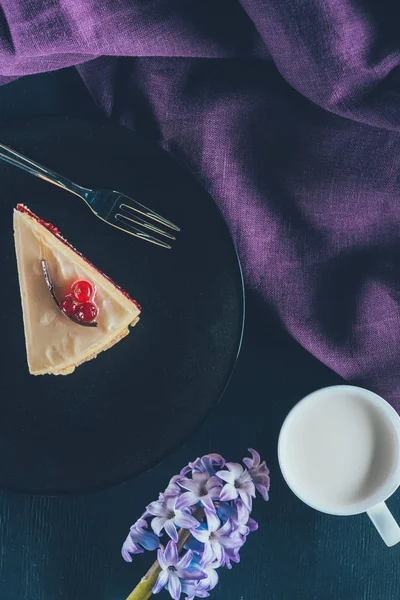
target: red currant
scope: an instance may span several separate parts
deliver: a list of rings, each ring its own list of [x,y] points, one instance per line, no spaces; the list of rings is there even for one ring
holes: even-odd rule
[[[72,284],[71,288],[71,292],[74,297],[78,302],[83,303],[88,301],[92,299],[94,295],[94,289],[91,283],[84,280],[80,280]]]
[[[75,315],[78,319],[86,323],[90,323],[94,321],[98,313],[98,309],[94,303],[90,302],[84,302],[78,306]]]
[[[61,305],[61,308],[64,313],[71,316],[75,314],[78,304],[74,297],[71,294],[67,294],[69,295],[66,295]]]

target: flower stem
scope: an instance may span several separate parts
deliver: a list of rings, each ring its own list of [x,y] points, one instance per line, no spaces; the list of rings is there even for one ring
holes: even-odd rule
[[[125,600],[147,600],[151,597],[153,588],[156,582],[161,569],[157,559],[139,583]],[[178,552],[182,549],[184,545],[190,536],[190,531],[186,529],[180,529],[178,536],[178,540],[177,544]],[[204,514],[203,508],[199,508],[193,512],[193,516],[199,520]]]
[[[156,560],[150,568],[146,574],[139,583],[129,595],[126,600],[148,600],[152,594],[152,590],[156,582],[161,569],[157,560]]]

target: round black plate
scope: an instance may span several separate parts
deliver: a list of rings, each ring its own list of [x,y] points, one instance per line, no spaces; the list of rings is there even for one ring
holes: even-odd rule
[[[93,216],[80,199],[0,161],[2,298],[0,315],[2,346],[0,390],[0,487],[39,493],[61,493],[96,489],[119,483],[153,466],[184,441],[202,421],[221,396],[234,367],[242,338],[244,306],[241,270],[229,232],[215,204],[188,172],[161,150],[138,139],[129,131],[106,124],[62,118],[46,118],[12,125],[1,131],[1,141],[85,186],[117,189],[135,197],[181,226],[182,230],[171,251],[165,250],[136,239],[105,224]],[[12,210],[18,202],[24,203],[42,218],[56,224],[66,238],[90,260],[136,298],[143,307],[141,320],[126,339],[67,376],[30,376],[27,367],[12,226]]]

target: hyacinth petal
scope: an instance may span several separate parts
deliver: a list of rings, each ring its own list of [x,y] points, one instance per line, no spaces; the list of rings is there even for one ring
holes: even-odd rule
[[[235,550],[240,548],[243,544],[243,540],[237,536],[233,537],[226,536],[223,540],[223,545],[228,549]]]
[[[179,483],[181,487],[189,491],[196,492],[198,491],[198,484],[192,479],[186,478],[182,478]]]
[[[164,553],[163,550],[159,549],[157,552],[157,559],[162,569],[164,570],[168,569],[168,565],[164,557]]]
[[[121,554],[123,558],[126,562],[132,562],[133,560],[132,556],[131,555],[128,550],[124,549],[124,547],[122,547]]]
[[[251,448],[248,448],[248,453],[249,451],[252,456],[252,460],[253,462],[252,466],[255,468],[256,468],[260,465],[261,459],[260,454],[255,450]]]
[[[172,520],[168,519],[170,520],[166,520],[164,527],[165,531],[170,538],[175,542],[179,541],[178,540],[178,535],[177,530]]]
[[[173,600],[178,600],[180,599],[181,591],[181,583],[179,578],[175,573],[171,572],[169,574],[168,586],[168,590]]]
[[[252,481],[244,482],[237,488],[243,490],[249,495],[253,497],[255,497],[255,486],[253,482]]]
[[[202,464],[201,467],[204,471],[208,473],[209,476],[213,476],[215,473],[214,464],[213,460],[208,457],[204,457],[200,460]]]
[[[187,582],[183,581],[182,584],[182,593],[186,595],[186,600],[193,600],[196,596],[196,584],[193,582]]]
[[[129,533],[122,547],[121,552],[122,556],[126,562],[132,562],[132,558],[131,554],[138,554],[143,552],[143,549],[138,546],[138,545],[134,543],[130,535]]]
[[[221,537],[221,535],[223,536],[230,535],[234,528],[233,522],[229,520],[220,528],[218,532]]]
[[[132,536],[130,531],[123,545],[127,550],[133,553],[135,553],[138,546],[135,539],[134,540]]]
[[[156,549],[159,545],[159,541],[157,535],[153,533],[149,532],[137,532],[134,536],[134,540],[139,544],[146,550],[152,551]],[[132,534],[131,532],[131,537],[133,537]]]
[[[197,495],[194,493],[190,491],[183,493],[177,500],[176,505],[176,509],[182,509],[191,506],[198,503],[199,499]]]
[[[190,549],[189,551],[185,553],[178,563],[177,566],[179,569],[186,569],[189,565],[191,562],[193,558],[193,553]]]
[[[150,515],[157,517],[160,517],[165,516],[166,510],[166,509],[160,502],[156,501],[157,502],[153,502],[146,507],[146,509]]]
[[[237,516],[237,520],[242,523],[246,524],[249,517],[249,511],[241,500],[237,500],[236,503]]]
[[[237,564],[240,562],[240,556],[238,552],[233,552],[231,556],[230,555],[230,560],[231,560]]]
[[[205,572],[199,569],[195,568],[187,568],[179,570],[179,575],[182,579],[193,580],[197,581],[205,578],[206,576]]]
[[[225,460],[220,454],[216,453],[211,453],[206,455],[202,458],[205,459],[207,458],[210,459],[214,464],[219,465],[225,465],[226,461]]]
[[[229,571],[230,569],[231,571],[232,567],[229,557],[226,556],[225,559],[224,565],[220,565],[223,566],[225,566]]]
[[[252,500],[250,494],[249,494],[244,490],[239,488],[237,491],[246,508],[250,511],[252,510]]]
[[[250,532],[256,531],[257,530],[259,526],[257,522],[254,520],[250,518],[249,519],[247,523],[248,529],[249,527]]]
[[[205,496],[201,498],[200,499],[200,500],[204,507],[210,512],[215,512],[215,508],[214,504],[212,500],[209,496]]]
[[[242,475],[243,471],[243,466],[238,463],[233,463],[229,462],[225,465],[233,475],[235,480],[240,478],[239,477]]]
[[[204,545],[204,549],[203,554],[201,558],[200,563],[201,566],[205,566],[210,563],[213,559],[214,557],[214,553],[210,543],[207,541]]]
[[[196,529],[198,530],[191,530],[191,533],[193,537],[197,540],[202,543],[207,543],[209,539],[210,532],[209,531],[204,529],[202,530]]]
[[[167,497],[164,502],[166,514],[165,517],[166,515],[169,518],[168,514],[169,516],[170,511],[174,511],[177,499],[175,496],[169,496],[171,497]]]
[[[255,486],[258,491],[264,500],[267,501],[269,500],[269,491],[267,486],[260,484],[256,483]]]
[[[154,532],[157,536],[159,536],[164,526],[167,519],[164,517],[154,517],[151,522],[151,526]]]
[[[166,490],[161,494],[160,495],[160,501],[163,501],[167,500],[172,497],[176,497],[181,494],[181,489],[177,484],[173,484],[173,485],[168,486]]]
[[[261,472],[260,470],[257,471],[251,470],[249,472],[256,487],[259,486],[265,487],[267,491],[269,490],[270,486],[270,478],[268,473]]]
[[[212,520],[211,523],[208,523],[208,529],[209,533],[212,533],[217,531],[220,527],[220,521],[217,516],[217,518]]]
[[[208,576],[203,579],[197,582],[196,587],[196,594],[200,591],[208,591],[209,589]],[[207,567],[205,570],[208,572],[210,569]]]
[[[178,553],[176,543],[171,540],[170,540],[167,545],[164,552],[164,557],[165,561],[168,566],[175,566],[178,562],[179,558],[178,557]]]
[[[220,479],[228,483],[233,484],[235,480],[235,478],[232,472],[223,470],[216,472],[216,476]]]
[[[205,514],[208,525],[209,530],[211,531],[215,531],[218,529],[220,521],[219,520],[217,515],[215,511],[211,511],[206,508],[205,509]]]
[[[174,520],[175,524],[182,528],[189,529],[196,529],[200,525],[199,521],[189,514],[182,511],[176,511]]]
[[[251,469],[253,466],[253,460],[251,458],[247,457],[245,458],[243,458],[243,462],[248,469]]]
[[[220,487],[223,485],[220,478],[216,475],[210,477],[207,482],[207,489],[213,488],[216,487]]]
[[[250,495],[254,498],[256,497],[256,490],[255,485],[252,481],[250,484],[247,484],[249,487],[250,492],[249,490]],[[248,491],[247,489],[246,491]]]
[[[155,585],[154,584],[153,590],[153,594],[157,594],[158,593],[164,588],[167,583],[169,579],[169,573],[167,570],[163,570],[159,575]]]
[[[190,468],[191,466],[192,474],[197,473],[203,473],[207,471],[206,465],[204,464],[203,459],[204,458],[198,458],[194,461],[189,463]]]
[[[207,572],[208,576],[208,580],[207,581],[208,585],[208,589],[211,590],[215,588],[218,583],[219,579],[218,572],[214,569],[209,569]]]
[[[188,465],[187,465],[180,471],[180,475],[182,476],[186,476],[187,474],[191,472],[192,468],[190,464]]]
[[[252,476],[254,483],[259,483],[264,485],[269,488],[270,481],[270,477],[269,473],[270,473],[267,467],[265,472],[261,470],[261,465],[256,473],[253,469],[249,471]]]
[[[179,475],[174,475],[170,480],[168,486],[175,485],[178,483],[181,478],[181,476]]]
[[[208,489],[208,496],[214,500],[218,500],[220,498],[221,488],[222,490],[222,485],[217,486],[213,487],[212,487]]]
[[[223,501],[229,501],[237,498],[239,490],[234,487],[234,485],[227,483],[222,489],[220,495],[220,500]]]
[[[240,561],[240,557],[239,552],[230,550],[225,551],[225,559],[224,563],[227,568],[230,569],[232,568],[231,561],[235,563],[239,563]]]
[[[220,565],[221,563],[222,565],[224,558],[224,550],[222,546],[218,543],[214,543],[213,545],[212,543],[212,549],[216,559]]]
[[[202,589],[200,590],[196,590],[196,596],[194,597],[202,598],[206,598],[210,597],[210,595],[206,589]]]
[[[144,517],[143,516],[138,519],[138,520],[131,528],[131,529],[136,528],[143,528],[147,529],[148,528],[148,524]],[[146,515],[149,516],[149,515],[146,510]]]
[[[209,479],[209,476],[207,472],[201,471],[203,472],[194,472],[192,476],[193,480],[194,481],[198,484],[201,485],[205,485]]]
[[[268,477],[270,475],[270,471],[268,467],[267,466],[265,461],[263,461],[257,468],[257,474],[260,476],[264,476]]]

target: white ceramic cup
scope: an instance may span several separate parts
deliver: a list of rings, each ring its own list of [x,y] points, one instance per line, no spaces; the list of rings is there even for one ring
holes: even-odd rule
[[[385,503],[400,485],[400,418],[396,411],[382,398],[374,393],[359,387],[343,385],[321,389],[309,395],[295,405],[284,421],[278,441],[278,455],[281,471],[288,485],[299,498],[311,507],[324,513],[345,516],[366,512],[386,544],[391,547],[400,541],[400,529]],[[354,465],[362,464],[364,489],[368,490],[370,475],[371,481],[370,493],[352,499],[338,499],[334,492],[335,479],[327,478],[322,466],[326,456],[333,474],[337,466],[336,478],[343,468],[349,490],[360,475]],[[365,435],[357,430],[356,412],[361,410],[366,412],[359,429],[364,429],[368,433],[368,428],[377,432],[374,439],[375,444],[370,458],[364,450]],[[353,415],[347,413],[349,404],[344,404],[346,398],[351,400],[356,408]],[[334,406],[331,422],[324,411],[325,405],[330,411]],[[349,458],[349,470],[343,462],[347,451]],[[306,471],[311,463],[317,466],[313,472]],[[338,459],[342,461],[340,465],[335,465],[336,455],[340,455]],[[312,485],[303,483],[309,477]],[[330,492],[336,500],[331,502],[329,496]],[[385,461],[386,454],[391,459]]]

